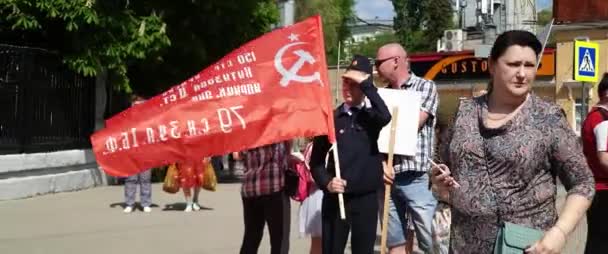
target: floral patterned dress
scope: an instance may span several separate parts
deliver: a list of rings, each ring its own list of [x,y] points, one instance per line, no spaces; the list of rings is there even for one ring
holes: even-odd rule
[[[450,202],[452,210],[452,224],[450,246],[450,253],[492,253],[499,225],[505,221],[543,230],[549,229],[557,221],[557,212],[555,206],[557,176],[565,186],[569,195],[578,194],[592,200],[594,193],[594,182],[592,174],[587,165],[578,139],[567,123],[562,111],[557,105],[544,101],[535,95],[531,94],[515,117],[501,127],[493,129],[485,127],[483,120],[487,114],[487,95],[461,101],[453,127],[449,133],[442,154],[442,158],[450,168],[454,177],[460,184],[461,188],[450,193]]]

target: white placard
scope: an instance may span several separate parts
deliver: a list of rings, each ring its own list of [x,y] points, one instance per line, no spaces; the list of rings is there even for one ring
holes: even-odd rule
[[[415,156],[417,149],[417,145],[418,127],[420,107],[420,94],[416,92],[394,89],[379,88],[378,92],[383,99],[392,115],[393,108],[398,106],[398,118],[395,141],[394,154],[402,155]],[[379,151],[383,153],[388,153],[391,123],[389,123],[381,130],[378,142]]]

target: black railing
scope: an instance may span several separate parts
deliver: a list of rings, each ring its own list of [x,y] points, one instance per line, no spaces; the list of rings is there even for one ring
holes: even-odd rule
[[[42,49],[19,47],[0,44],[0,154],[43,152],[90,147],[89,137],[94,130],[95,108],[95,78],[85,78],[71,71],[62,63],[59,55]]]

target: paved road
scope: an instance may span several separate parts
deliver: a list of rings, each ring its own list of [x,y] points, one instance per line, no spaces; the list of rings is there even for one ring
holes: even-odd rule
[[[183,196],[164,193],[160,184],[153,184],[153,202],[159,207],[154,207],[152,213],[148,214],[139,211],[129,214],[122,214],[123,186],[112,186],[95,188],[77,192],[53,194],[28,199],[0,202],[0,253],[56,253],[67,254],[74,253],[101,254],[124,253],[166,254],[195,253],[199,254],[238,253],[243,234],[242,217],[242,209],[239,192],[240,184],[220,184],[217,192],[201,192],[201,205],[209,209],[190,213],[183,212]],[[308,253],[308,241],[299,237],[296,226],[298,203],[292,203],[291,253]],[[269,240],[266,233],[258,253],[269,253]]]
[[[0,202],[0,253],[23,253],[100,254],[127,253],[166,254],[198,253],[229,254],[238,253],[243,232],[242,219],[242,209],[239,191],[240,184],[225,184],[218,185],[218,192],[201,192],[201,204],[205,209],[198,212],[186,213],[182,211],[185,205],[182,194],[169,194],[162,192],[160,184],[153,184],[153,199],[155,206],[150,214],[138,211],[130,214],[122,214],[123,186],[106,186],[76,192],[47,195],[26,199]],[[308,253],[308,240],[299,237],[297,230],[297,211],[300,204],[292,202],[291,244],[290,253],[301,254]],[[584,219],[580,226],[570,238],[564,253],[580,253],[586,238],[586,222]],[[269,241],[267,231],[260,247],[259,253],[269,253]],[[559,208],[564,198],[558,198]],[[560,189],[560,197],[564,194]]]

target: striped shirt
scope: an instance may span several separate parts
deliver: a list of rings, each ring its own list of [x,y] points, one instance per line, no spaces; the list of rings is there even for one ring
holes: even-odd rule
[[[439,101],[436,86],[434,82],[421,78],[410,72],[410,77],[401,87],[402,90],[414,91],[420,94],[421,102],[421,110],[429,114],[429,117],[422,128],[418,132],[416,156],[409,156],[395,155],[394,160],[394,167],[395,173],[399,173],[407,171],[427,172],[430,168],[429,158],[431,160],[433,152],[434,128],[436,124],[436,113]]]
[[[288,160],[290,153],[290,149],[289,142],[283,142],[272,144],[252,149],[242,152],[244,167],[244,175],[241,193],[243,197],[255,197],[272,194],[283,190],[284,184],[284,172],[288,166]]]

